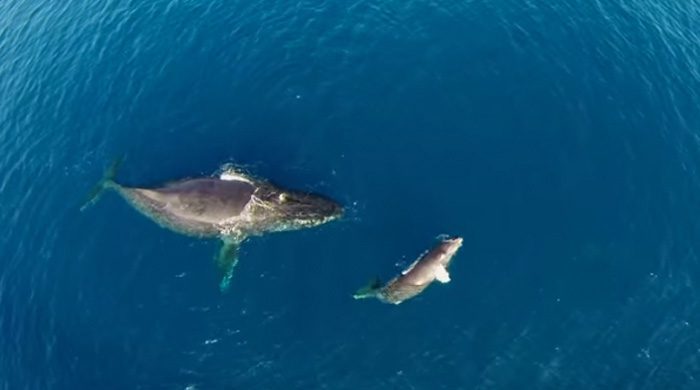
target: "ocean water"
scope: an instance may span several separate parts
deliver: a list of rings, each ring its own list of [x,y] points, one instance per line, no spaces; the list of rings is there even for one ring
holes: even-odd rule
[[[696,0],[533,1],[385,1],[9,0],[0,2],[0,299],[0,389],[696,389],[700,387],[700,41],[700,3]],[[322,192],[342,202],[349,211],[345,219],[310,230],[273,234],[246,242],[230,291],[220,294],[213,258],[219,243],[183,237],[157,227],[112,193],[83,213],[79,205],[113,159],[128,156],[116,179],[125,184],[150,186],[176,179],[210,174],[228,162],[289,187]],[[445,233],[464,236],[464,245],[451,267],[452,283],[432,286],[423,294],[398,306],[351,299],[352,293],[377,274],[387,280]]]

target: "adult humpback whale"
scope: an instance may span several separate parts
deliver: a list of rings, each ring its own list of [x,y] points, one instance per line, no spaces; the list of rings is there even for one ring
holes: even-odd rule
[[[375,280],[371,285],[360,290],[353,295],[354,299],[376,298],[383,302],[388,303],[398,304],[421,293],[434,281],[437,280],[442,283],[447,283],[451,280],[447,269],[452,259],[462,245],[463,239],[459,237],[442,238],[438,244],[422,255],[400,274],[383,286],[379,280]]]
[[[113,164],[98,184],[81,210],[96,202],[105,189],[113,189],[137,210],[163,227],[182,234],[199,238],[220,238],[223,242],[216,261],[223,274],[220,286],[222,292],[228,288],[235,267],[238,261],[238,247],[249,237],[272,232],[294,230],[313,227],[340,218],[344,209],[331,199],[315,194],[281,188],[265,180],[252,177],[234,170],[225,171],[218,177],[207,177],[181,180],[155,188],[126,187],[115,182],[114,177],[120,161]]]

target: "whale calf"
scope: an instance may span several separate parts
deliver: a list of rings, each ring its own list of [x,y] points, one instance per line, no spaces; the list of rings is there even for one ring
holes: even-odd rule
[[[451,280],[447,269],[454,256],[462,245],[463,241],[462,237],[453,237],[449,238],[442,238],[438,244],[422,255],[400,274],[384,285],[377,279],[367,287],[361,289],[352,296],[356,299],[375,298],[386,303],[399,304],[423,292],[432,282],[436,280],[442,283],[447,283]]]
[[[272,232],[287,231],[314,227],[339,218],[344,214],[340,204],[322,195],[281,188],[263,179],[255,178],[230,168],[216,177],[206,177],[181,180],[154,188],[128,187],[113,181],[120,160],[111,166],[93,191],[81,210],[96,202],[105,190],[114,190],[139,212],[163,227],[178,233],[199,238],[219,238],[223,243],[216,260],[223,274],[220,286],[222,292],[228,288],[238,259],[238,249],[247,238]]]

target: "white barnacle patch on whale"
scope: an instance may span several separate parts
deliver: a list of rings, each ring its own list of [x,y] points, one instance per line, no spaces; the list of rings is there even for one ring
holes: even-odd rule
[[[258,199],[253,195],[248,203],[244,207],[241,213],[236,216],[228,218],[220,222],[218,227],[221,235],[231,237],[239,237],[244,235],[241,226],[245,225],[249,225],[254,222],[254,218],[252,214],[251,209],[254,205],[253,199]]]
[[[223,224],[219,227],[219,231],[222,236],[229,237],[236,237],[243,236],[243,234],[240,228],[235,224]]]

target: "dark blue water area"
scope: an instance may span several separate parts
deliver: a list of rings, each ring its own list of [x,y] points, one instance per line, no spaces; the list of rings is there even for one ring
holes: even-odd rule
[[[169,0],[135,1],[0,1],[0,302],[0,389],[696,389],[700,384],[700,264],[698,259],[700,202],[700,3],[694,0],[544,1],[223,1]],[[221,294],[214,259],[219,243],[182,236],[158,227],[111,193],[82,213],[79,206],[112,160],[127,155],[116,180],[127,185],[152,186],[180,178],[210,175],[228,162],[287,187],[321,192],[344,203],[345,219],[308,230],[273,234],[246,241],[230,292]],[[388,280],[445,233],[464,236],[464,245],[450,268],[452,280],[398,306],[352,299],[352,293],[376,275]]]

